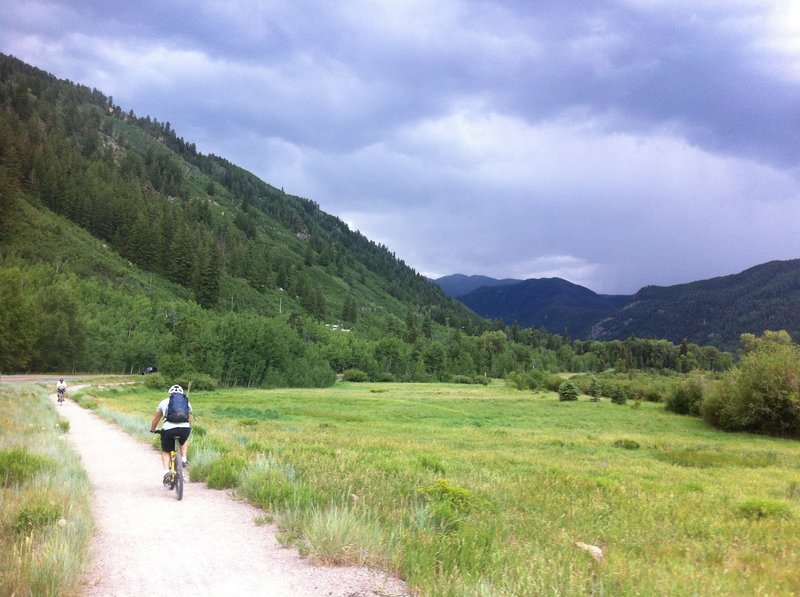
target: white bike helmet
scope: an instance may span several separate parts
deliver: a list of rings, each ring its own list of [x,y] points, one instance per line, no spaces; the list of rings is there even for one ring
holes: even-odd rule
[[[174,384],[176,385],[171,386],[168,391],[169,394],[178,393],[182,394],[184,393],[183,389],[180,385]]]

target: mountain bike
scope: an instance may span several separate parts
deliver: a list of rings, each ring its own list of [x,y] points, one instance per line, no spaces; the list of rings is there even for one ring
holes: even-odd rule
[[[174,437],[174,448],[170,451],[170,459],[169,478],[164,481],[164,485],[171,490],[176,490],[176,500],[182,500],[185,480],[184,481],[183,463],[180,454],[180,441],[178,437]],[[152,432],[156,434],[163,434],[163,428]]]
[[[57,389],[57,400],[60,406],[64,401],[65,397],[65,390],[61,389]]]

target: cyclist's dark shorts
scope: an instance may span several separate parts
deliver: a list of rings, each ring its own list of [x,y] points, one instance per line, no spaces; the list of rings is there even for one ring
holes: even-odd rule
[[[177,427],[165,430],[161,434],[161,447],[163,452],[171,452],[174,447],[174,438],[178,436],[181,446],[187,441],[191,431],[191,428],[187,427]]]

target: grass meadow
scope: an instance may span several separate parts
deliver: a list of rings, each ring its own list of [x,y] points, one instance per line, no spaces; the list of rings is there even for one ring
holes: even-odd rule
[[[800,445],[796,441],[715,431],[698,419],[667,413],[660,404],[592,402],[584,395],[576,402],[559,402],[555,393],[520,392],[495,381],[487,387],[443,384],[340,384],[328,389],[256,390],[228,389],[191,395],[196,418],[190,453],[192,479],[235,491],[265,508],[260,521],[273,520],[282,530],[282,540],[319,562],[376,566],[398,572],[421,596],[624,595],[791,595],[800,593]],[[131,386],[94,391],[85,400],[147,440],[147,422],[163,392]],[[602,547],[602,562],[575,546],[576,541]]]
[[[78,595],[80,577],[87,562],[89,541],[94,530],[90,507],[90,486],[79,459],[68,446],[64,433],[68,431],[68,422],[60,418],[50,402],[44,389],[30,384],[10,385],[5,383],[0,386],[0,595],[27,596],[63,596]]]

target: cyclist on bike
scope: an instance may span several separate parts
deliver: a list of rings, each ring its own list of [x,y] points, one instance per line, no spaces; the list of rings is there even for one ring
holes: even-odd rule
[[[184,422],[174,422],[167,419],[170,401],[170,397],[174,394],[185,396],[183,388],[176,384],[169,388],[167,397],[160,402],[152,420],[150,429],[151,433],[155,433],[158,423],[163,419],[161,438],[161,457],[164,470],[164,482],[168,481],[171,475],[170,470],[170,453],[174,448],[174,438],[179,437],[181,457],[184,467],[188,466],[187,456],[188,450],[188,438],[191,432],[191,425],[188,419]],[[189,413],[191,413],[191,406],[186,398]]]
[[[62,397],[65,393],[67,388],[67,385],[64,379],[65,378],[60,378],[56,386],[57,394]]]

